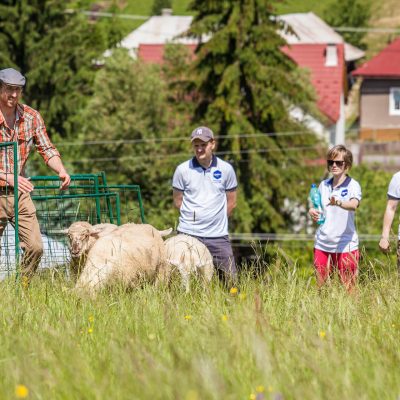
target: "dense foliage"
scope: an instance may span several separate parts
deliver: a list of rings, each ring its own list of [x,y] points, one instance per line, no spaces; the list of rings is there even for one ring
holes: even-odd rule
[[[24,96],[24,101],[41,111],[45,119],[49,132],[57,133],[64,137],[68,134],[74,134],[74,116],[85,106],[87,99],[91,94],[96,69],[95,61],[109,45],[118,38],[117,30],[112,22],[99,24],[90,22],[87,18],[80,14],[66,12],[71,2],[78,6],[77,2],[65,1],[39,0],[30,1],[22,0],[4,0],[0,6],[0,66],[17,67],[27,78],[27,84]]]
[[[133,183],[140,184],[144,195],[146,212],[150,221],[155,224],[161,221],[171,224],[171,215],[174,211],[172,205],[171,179],[176,165],[190,156],[187,139],[188,122],[181,118],[178,112],[170,107],[166,82],[161,77],[161,68],[156,65],[148,65],[141,62],[132,60],[123,49],[114,52],[112,57],[108,58],[103,68],[98,72],[94,85],[94,92],[87,106],[79,116],[80,128],[79,142],[84,143],[81,147],[81,157],[74,156],[74,170],[95,171],[103,170],[107,172],[109,182],[118,183]],[[173,91],[169,94],[173,98]]]
[[[371,2],[363,0],[338,0],[327,8],[324,15],[327,23],[333,27],[363,28],[368,26],[371,15]],[[340,32],[345,41],[361,48],[367,48],[364,39],[366,32],[359,32],[356,31],[352,32]]]

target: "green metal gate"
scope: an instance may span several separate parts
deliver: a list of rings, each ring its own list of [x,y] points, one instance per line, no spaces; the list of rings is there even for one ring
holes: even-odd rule
[[[139,185],[108,185],[104,171],[94,174],[79,174],[71,175],[71,184],[68,190],[60,191],[60,180],[58,176],[32,176],[31,180],[34,186],[31,196],[36,208],[36,212],[41,230],[44,247],[44,252],[40,268],[63,266],[69,262],[70,255],[66,236],[63,232],[75,221],[86,221],[92,224],[105,223],[113,223],[119,225],[130,222],[141,223],[145,222],[143,204]],[[0,272],[8,274],[16,270],[19,252],[18,231],[18,213],[16,208],[16,220],[14,236],[15,240],[14,251],[12,251],[9,237],[11,233],[7,229],[7,235],[3,235],[3,253],[7,253],[8,257],[2,257],[0,264]],[[17,200],[17,193],[14,198]],[[15,144],[11,143],[16,149]]]

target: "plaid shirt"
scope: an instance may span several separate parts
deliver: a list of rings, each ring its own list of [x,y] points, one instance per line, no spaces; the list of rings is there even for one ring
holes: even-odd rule
[[[10,129],[7,125],[3,115],[0,111],[0,143],[7,142],[18,142],[18,174],[23,175],[26,162],[33,147],[35,146],[46,163],[46,165],[51,157],[61,156],[50,140],[48,136],[44,122],[40,114],[35,110],[28,106],[18,103],[16,111],[16,119],[14,129]],[[4,147],[0,147],[0,171],[7,173],[13,173],[14,163],[13,150],[13,146],[8,146]],[[5,182],[0,180],[0,186],[5,186]]]

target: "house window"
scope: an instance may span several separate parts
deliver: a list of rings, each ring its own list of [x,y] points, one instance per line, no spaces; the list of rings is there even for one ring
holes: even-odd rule
[[[389,115],[400,115],[400,87],[392,87],[394,88],[390,88],[389,107]]]

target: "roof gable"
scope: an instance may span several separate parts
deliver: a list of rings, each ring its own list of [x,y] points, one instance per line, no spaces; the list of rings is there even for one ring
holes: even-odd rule
[[[365,54],[365,52],[358,48],[344,41],[343,37],[324,21],[312,12],[306,13],[297,13],[280,15],[278,18],[282,20],[292,28],[295,34],[281,31],[280,33],[289,45],[300,44],[344,44],[345,50],[345,60],[349,62],[362,58]]]
[[[311,80],[317,94],[317,105],[319,109],[324,115],[328,117],[330,121],[335,123],[339,120],[341,111],[341,98],[343,94],[344,80],[344,48],[343,44],[336,44],[337,54],[337,66],[326,66],[326,60],[327,44],[297,44],[290,47],[286,46],[281,50],[286,54],[301,67],[310,70]]]
[[[398,38],[395,40],[374,57],[370,60],[366,62],[353,72],[353,76],[369,77],[400,78],[400,38]]]

